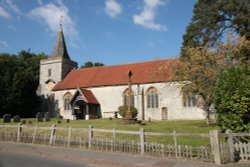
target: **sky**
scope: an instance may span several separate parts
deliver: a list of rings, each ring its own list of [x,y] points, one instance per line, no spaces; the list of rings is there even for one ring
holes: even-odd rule
[[[16,54],[24,49],[33,53],[43,53],[51,55],[61,23],[62,25],[69,55],[71,59],[77,62],[79,66],[88,61],[100,62],[106,65],[123,64],[155,60],[162,59],[175,58],[179,56],[181,45],[183,41],[182,37],[193,15],[193,7],[197,0],[49,0],[0,0],[0,53],[5,53]]]

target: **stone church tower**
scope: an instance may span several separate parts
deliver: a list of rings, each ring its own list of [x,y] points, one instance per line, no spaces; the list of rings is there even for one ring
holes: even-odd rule
[[[68,73],[73,69],[77,67],[77,63],[71,60],[68,54],[65,41],[63,32],[61,27],[61,29],[58,33],[56,42],[52,53],[51,56],[46,59],[40,61],[40,73],[39,86],[37,92],[37,93],[41,98],[41,112],[49,112],[54,115],[58,114],[58,103],[54,98],[54,93],[52,92],[52,88],[53,88],[55,84],[63,80]]]

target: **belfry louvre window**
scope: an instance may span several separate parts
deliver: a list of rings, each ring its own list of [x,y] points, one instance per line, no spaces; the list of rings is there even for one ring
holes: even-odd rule
[[[128,105],[129,99],[128,100],[129,96],[129,89],[126,89],[123,94],[123,105]],[[134,94],[132,90],[131,89],[131,94],[130,99],[131,105],[134,106]]]
[[[157,91],[156,88],[152,87],[148,89],[146,93],[147,99],[147,108],[158,108],[159,106],[159,96]]]
[[[66,93],[63,98],[64,106],[64,110],[71,110],[70,100],[71,100],[72,95],[70,93]]]

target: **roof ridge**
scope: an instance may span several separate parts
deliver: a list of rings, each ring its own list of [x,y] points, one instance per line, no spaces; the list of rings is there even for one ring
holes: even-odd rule
[[[169,80],[174,74],[170,65],[176,63],[174,62],[179,62],[178,59],[162,59],[160,60],[156,60],[150,61],[125,64],[120,65],[106,66],[73,70],[67,75],[63,82],[56,85],[53,90],[55,91],[60,90],[79,87],[83,87],[85,88],[92,87],[118,85],[127,85],[128,81],[127,73],[129,69],[133,71],[133,84],[141,84],[150,83],[165,82]]]
[[[159,59],[155,60],[145,61],[130,63],[122,64],[118,64],[106,66],[91,67],[86,68],[82,68],[74,69],[75,70],[82,70],[91,69],[104,68],[113,67],[122,66],[133,65],[145,63],[156,62],[165,61],[178,60],[178,58],[170,58],[166,59]]]

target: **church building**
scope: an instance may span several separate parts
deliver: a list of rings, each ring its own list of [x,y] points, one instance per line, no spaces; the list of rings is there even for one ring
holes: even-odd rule
[[[60,30],[52,53],[50,57],[40,61],[40,82],[37,92],[42,101],[41,112],[49,112],[53,116],[61,115],[65,119],[90,119],[114,117],[118,111],[118,107],[128,103],[128,98],[130,98],[131,104],[138,110],[138,120],[190,120],[205,119],[206,115],[202,108],[197,107],[194,98],[184,99],[182,93],[183,83],[169,81],[173,75],[173,71],[171,69],[171,65],[177,62],[177,59],[168,59],[117,65],[77,69],[77,63],[71,60],[68,54],[64,37],[63,31]],[[128,91],[128,71],[132,71],[132,92],[130,97]]]

